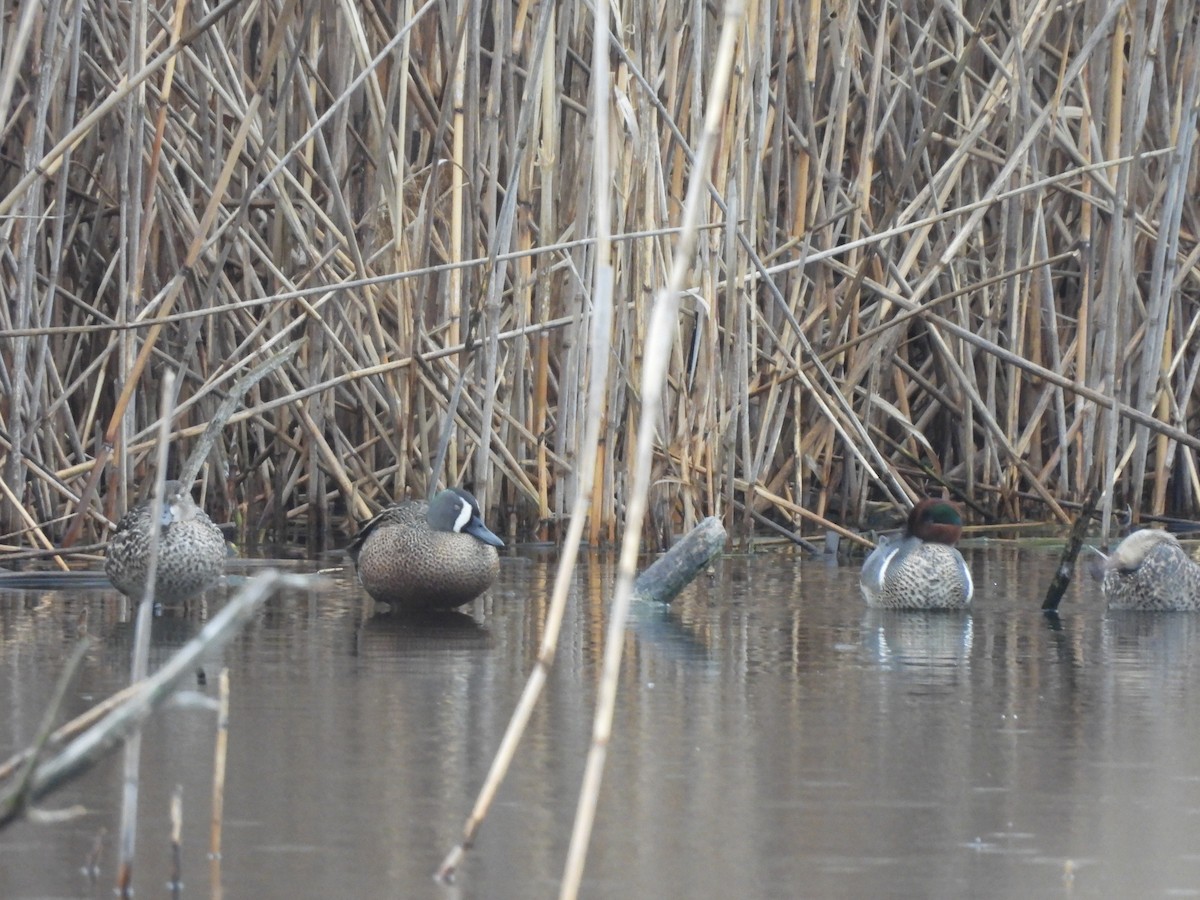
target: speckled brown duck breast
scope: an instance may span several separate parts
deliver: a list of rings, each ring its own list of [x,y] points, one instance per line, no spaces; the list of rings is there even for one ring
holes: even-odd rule
[[[156,601],[172,604],[186,600],[215,583],[222,575],[226,557],[226,545],[221,531],[193,500],[188,489],[179,481],[166,481],[163,488],[162,520],[157,524],[159,547],[154,596]],[[105,571],[112,584],[123,594],[139,600],[145,594],[152,538],[156,525],[152,520],[152,501],[148,500],[128,510],[119,522],[106,548]]]
[[[973,595],[973,582],[963,557],[954,545],[961,534],[962,520],[957,510],[948,502],[926,498],[919,502],[910,512],[903,535],[898,538],[883,539],[866,559],[860,577],[860,587],[867,604],[874,607],[920,609],[962,608],[970,605]]]
[[[504,543],[483,524],[477,502],[471,494],[456,487],[437,493],[431,502],[409,501],[388,506],[368,522],[347,549],[356,564],[359,579],[366,591],[376,600],[403,611],[446,610],[468,603],[490,587],[499,573],[499,559],[496,549]]]

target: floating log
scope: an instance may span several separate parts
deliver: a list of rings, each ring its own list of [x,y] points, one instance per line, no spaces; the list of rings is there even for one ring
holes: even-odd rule
[[[719,518],[711,516],[701,521],[696,527],[638,576],[634,585],[635,598],[662,603],[670,603],[725,546],[726,532]]]
[[[98,570],[81,570],[68,572],[54,571],[0,571],[0,590],[39,590],[43,591],[62,590],[112,590],[112,585],[106,574]]]

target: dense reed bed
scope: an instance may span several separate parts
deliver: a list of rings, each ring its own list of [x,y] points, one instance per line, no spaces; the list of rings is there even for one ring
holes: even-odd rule
[[[587,3],[312,2],[116,3],[105,0],[0,1],[0,520],[9,549],[94,542],[150,473],[162,373],[180,371],[171,458],[177,467],[244,374],[298,340],[300,349],[243,395],[202,468],[209,511],[242,524],[245,538],[340,545],[357,518],[392,496],[426,493],[434,481],[471,484],[500,533],[553,540],[572,503],[590,365],[587,336],[593,280],[593,142],[610,148],[615,311],[589,540],[614,541],[626,506],[649,299],[664,282],[702,118],[721,10],[707,3],[617,3],[606,133],[597,135],[591,98],[592,18]],[[930,5],[922,19],[895,2],[783,4],[749,0],[698,248],[660,402],[645,536],[654,544],[715,512],[733,529],[863,524],[873,503],[944,490],[967,503],[976,522],[1065,521],[1090,485],[1111,486],[1104,508],[1197,517],[1200,495],[1196,456],[1200,248],[1196,182],[1200,9],[1194,4],[1045,3]]]

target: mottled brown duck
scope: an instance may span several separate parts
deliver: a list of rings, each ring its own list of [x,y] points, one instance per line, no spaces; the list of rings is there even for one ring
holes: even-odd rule
[[[367,522],[348,548],[363,587],[375,600],[401,611],[415,612],[452,609],[470,602],[494,584],[499,571],[499,557],[496,549],[504,544],[483,522],[477,501],[470,493],[457,487],[438,492],[430,502],[406,501],[390,505]]]
[[[118,524],[106,548],[105,573],[116,589],[134,599],[141,599],[146,590],[152,538],[156,530],[158,535],[158,557],[154,594],[155,601],[166,603],[182,602],[206,589],[219,580],[223,572],[227,554],[225,540],[220,530],[194,501],[188,488],[180,482],[171,480],[164,483],[161,518],[157,523],[152,520],[152,501],[148,499],[128,510]]]
[[[1110,609],[1150,610],[1200,610],[1200,565],[1192,561],[1175,536],[1162,530],[1144,529],[1129,534],[1104,563],[1102,590]]]

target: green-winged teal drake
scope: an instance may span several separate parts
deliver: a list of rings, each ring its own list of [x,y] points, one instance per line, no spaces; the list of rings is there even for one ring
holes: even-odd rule
[[[440,492],[429,502],[407,501],[390,505],[368,521],[348,547],[364,589],[377,601],[405,611],[449,610],[466,604],[489,588],[499,573],[499,558],[496,548],[505,545],[483,522],[477,500],[465,490],[452,488]]]
[[[860,586],[867,605],[875,607],[922,609],[963,608],[970,604],[973,594],[973,582],[965,561],[954,545],[962,534],[962,519],[957,509],[950,502],[926,498],[917,503],[910,512],[902,535],[897,538],[884,538],[865,560],[860,578]]]
[[[1109,608],[1139,610],[1200,610],[1200,566],[1192,560],[1174,535],[1161,530],[1145,529],[1131,533],[1123,540],[1104,564],[1102,589]]]
[[[106,548],[105,573],[119,592],[139,600],[145,591],[152,536],[156,527],[158,531],[158,558],[154,597],[159,602],[176,603],[186,600],[215,583],[222,575],[226,558],[226,543],[220,530],[194,501],[188,488],[179,481],[164,482],[161,522],[152,522],[152,503],[149,499],[129,509],[119,522]]]

